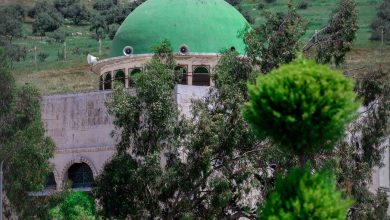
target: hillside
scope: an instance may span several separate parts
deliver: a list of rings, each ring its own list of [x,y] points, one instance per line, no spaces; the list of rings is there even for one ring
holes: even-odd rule
[[[25,37],[15,42],[28,48],[28,53],[25,61],[18,62],[13,64],[15,68],[15,73],[18,83],[30,83],[39,87],[43,94],[63,93],[94,90],[98,88],[97,76],[89,70],[89,66],[86,63],[86,55],[90,53],[98,57],[98,42],[90,37],[89,29],[88,25],[80,26],[74,26],[70,24],[66,24],[61,28],[67,31],[70,35],[67,39],[67,47],[68,59],[65,61],[58,61],[58,54],[63,51],[63,44],[48,43],[47,39],[38,37],[32,36],[31,20],[24,25]],[[390,45],[386,45],[380,51],[381,45],[377,42],[372,42],[369,40],[370,34],[369,26],[376,13],[376,8],[378,4],[379,0],[356,0],[359,13],[359,30],[354,45],[354,50],[349,54],[347,63],[344,68],[347,69],[353,69],[362,67],[368,64],[381,63],[386,68],[390,68]],[[307,28],[307,33],[304,38],[303,42],[309,38],[315,31],[320,29],[327,22],[332,11],[336,7],[339,0],[308,0],[309,4],[307,9],[299,9],[298,11],[308,23]],[[270,9],[274,11],[279,12],[286,10],[287,6],[288,0],[277,0],[273,3],[267,3],[257,0],[242,0],[240,7],[243,14],[249,14],[255,21],[255,26],[263,22],[263,10]],[[26,6],[30,6],[34,4],[35,0],[0,0],[0,6],[5,4],[16,3],[20,3]],[[37,47],[37,53],[45,53],[50,56],[43,62],[34,63],[34,47]],[[103,42],[103,53],[99,58],[106,58],[111,45],[111,40],[105,39]],[[83,0],[90,8],[93,2],[90,0]],[[258,4],[263,2],[265,8],[259,8]],[[293,0],[295,5],[301,0]]]

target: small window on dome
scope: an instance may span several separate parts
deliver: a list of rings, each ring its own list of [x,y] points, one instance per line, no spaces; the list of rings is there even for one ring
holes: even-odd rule
[[[132,55],[134,50],[133,49],[131,46],[126,46],[125,48],[124,46],[123,52],[125,56],[129,56]]]
[[[187,45],[182,45],[180,48],[180,53],[182,54],[186,54],[190,51],[189,50]]]
[[[229,49],[232,51],[236,51],[235,47],[233,46]]]

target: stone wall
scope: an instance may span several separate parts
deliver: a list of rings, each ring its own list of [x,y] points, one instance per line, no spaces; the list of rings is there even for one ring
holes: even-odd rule
[[[51,137],[56,145],[56,149],[54,157],[51,161],[53,167],[53,171],[57,185],[57,189],[61,189],[64,183],[67,179],[67,171],[71,165],[82,162],[88,164],[92,171],[94,176],[98,175],[106,162],[110,160],[115,151],[115,146],[116,140],[111,134],[115,128],[113,124],[113,119],[108,113],[105,104],[106,100],[110,98],[111,91],[97,91],[94,92],[48,96],[42,97],[42,116],[44,123],[46,134]],[[192,99],[198,99],[204,97],[207,93],[210,87],[200,86],[176,85],[174,92],[174,96],[180,110],[186,116],[190,116],[190,107]]]

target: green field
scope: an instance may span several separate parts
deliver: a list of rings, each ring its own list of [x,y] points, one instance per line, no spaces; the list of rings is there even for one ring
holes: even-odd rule
[[[32,36],[31,19],[24,25],[25,33],[25,37],[16,41],[16,43],[28,47],[27,59],[13,64],[16,79],[18,83],[22,84],[29,83],[38,86],[44,95],[58,93],[76,92],[94,90],[98,88],[97,76],[89,70],[89,66],[86,63],[86,55],[90,53],[101,58],[106,58],[109,52],[111,44],[110,40],[106,39],[103,42],[103,51],[102,55],[98,56],[98,42],[91,38],[88,25],[82,26],[74,26],[67,23],[61,27],[71,35],[67,39],[67,60],[59,60],[58,55],[59,51],[63,51],[64,45],[55,43],[48,43],[48,39]],[[385,67],[390,67],[390,45],[381,46],[379,42],[373,42],[369,40],[370,34],[369,26],[375,15],[379,0],[357,0],[357,4],[359,16],[359,30],[354,45],[354,49],[348,57],[345,69],[351,69],[358,68],[363,65],[375,63],[380,63]],[[308,0],[309,4],[308,9],[298,10],[307,23],[307,32],[302,41],[302,43],[306,40],[316,31],[326,24],[332,11],[337,7],[338,0]],[[257,9],[257,4],[264,1],[254,0],[242,0],[241,7],[244,13],[247,12],[255,19],[255,25],[260,25],[263,21],[263,10],[270,9],[276,12],[283,11],[287,9],[288,0],[277,0],[273,3],[268,4],[264,3],[265,9]],[[34,63],[34,47],[37,47],[37,54],[42,53],[46,53],[50,56],[43,62]],[[0,0],[0,5],[8,1]],[[27,0],[30,6],[33,0]],[[85,0],[89,5],[91,5],[91,1]],[[299,0],[292,1],[296,4]],[[21,2],[25,0],[18,0]]]

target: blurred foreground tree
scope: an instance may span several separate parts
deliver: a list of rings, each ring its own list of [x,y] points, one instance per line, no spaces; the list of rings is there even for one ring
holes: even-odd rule
[[[53,157],[54,149],[54,144],[45,134],[42,121],[41,122],[40,96],[37,90],[29,86],[16,87],[4,53],[0,48],[0,63],[1,61],[0,76],[1,80],[0,107],[0,159],[5,162],[4,169],[4,176],[5,192],[11,203],[12,207],[18,214],[21,218],[30,218],[37,215],[40,210],[38,207],[37,198],[28,195],[29,192],[42,190],[47,176],[51,169],[49,163],[49,159]]]

